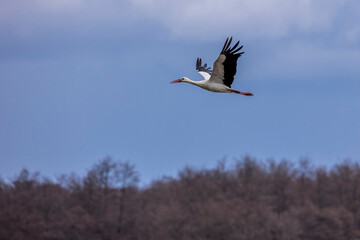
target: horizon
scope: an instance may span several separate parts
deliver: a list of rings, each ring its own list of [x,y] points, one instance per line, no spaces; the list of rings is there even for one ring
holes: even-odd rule
[[[249,160],[266,169],[270,171],[269,167],[273,163],[278,165],[285,164],[291,171],[298,172],[305,166],[306,166],[307,171],[312,172],[321,169],[327,172],[335,171],[337,167],[347,165],[359,164],[359,161],[348,158],[340,160],[330,165],[320,164],[316,164],[310,159],[306,157],[302,157],[297,160],[296,161],[284,158],[279,159],[269,158],[263,159],[248,155],[245,155],[239,158],[233,158],[230,160],[226,157],[219,159],[213,164],[210,166],[185,165],[178,169],[172,174],[163,174],[162,176],[158,176],[152,179],[147,179],[144,181],[142,177],[142,173],[138,170],[136,165],[130,161],[123,161],[110,156],[106,156],[94,162],[81,172],[65,172],[50,176],[44,174],[40,171],[30,169],[25,167],[21,169],[12,176],[0,176],[0,181],[6,184],[10,184],[20,176],[23,171],[27,171],[30,178],[37,176],[35,179],[41,183],[50,181],[51,183],[58,184],[62,181],[63,178],[71,178],[75,177],[82,178],[86,178],[91,170],[102,164],[105,160],[109,160],[114,163],[119,164],[127,164],[132,167],[138,179],[136,186],[141,189],[151,187],[155,182],[162,181],[165,179],[170,179],[179,180],[181,173],[186,170],[189,169],[196,172],[209,171],[213,171],[221,166],[226,171],[234,170],[238,164],[242,164]]]

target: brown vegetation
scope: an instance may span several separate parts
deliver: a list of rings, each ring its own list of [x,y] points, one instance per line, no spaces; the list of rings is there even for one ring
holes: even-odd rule
[[[10,182],[0,181],[0,239],[87,239],[172,240],[194,239],[235,240],[275,239],[302,240],[360,239],[360,164],[347,161],[330,169],[311,167],[308,161],[302,160],[297,168],[288,161],[262,163],[246,156],[229,168],[221,161],[216,168],[196,170],[189,168],[183,169],[176,178],[164,178],[155,182],[144,188],[138,188],[138,174],[133,165],[106,158],[95,164],[83,178],[73,174],[60,176],[55,182],[41,178],[39,174],[22,170],[20,174]]]

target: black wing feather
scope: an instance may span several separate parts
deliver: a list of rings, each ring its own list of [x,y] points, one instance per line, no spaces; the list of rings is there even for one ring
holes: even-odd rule
[[[208,67],[206,63],[202,66],[202,60],[201,58],[197,58],[196,65],[196,69],[198,72],[201,71],[209,73],[211,76],[212,72],[211,67]]]
[[[222,55],[223,53],[226,57],[225,61],[223,62],[224,68],[224,77],[223,81],[226,86],[230,87],[234,80],[234,77],[236,73],[237,61],[238,59],[244,52],[237,53],[243,48],[243,46],[238,47],[240,48],[235,48],[239,45],[239,41],[231,48],[230,49],[230,45],[232,41],[232,37],[231,36],[230,41],[228,37],[225,42],[224,46],[221,52]]]

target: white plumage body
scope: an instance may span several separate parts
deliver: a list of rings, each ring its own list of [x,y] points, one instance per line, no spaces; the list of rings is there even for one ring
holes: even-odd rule
[[[232,92],[232,89],[223,84],[215,82],[210,81],[210,79],[207,79],[199,81],[194,81],[185,77],[184,77],[182,81],[183,82],[189,83],[197,86],[209,91],[215,92],[219,92],[223,93]]]

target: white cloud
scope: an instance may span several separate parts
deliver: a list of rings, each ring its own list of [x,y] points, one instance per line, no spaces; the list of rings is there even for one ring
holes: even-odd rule
[[[255,1],[245,0],[201,0],[197,1],[189,0],[131,0],[134,6],[139,10],[138,14],[157,21],[169,29],[173,37],[183,36],[184,39],[188,36],[200,38],[212,37],[219,34],[224,35],[231,33],[243,34],[252,37],[270,37],[274,38],[284,36],[293,31],[308,32],[325,30],[329,28],[339,8],[343,3],[343,1],[333,0],[259,0]]]
[[[329,40],[336,39],[337,43],[354,44],[358,43],[360,26],[359,17],[360,5],[357,0],[225,0],[221,1],[215,0],[126,0],[122,1],[114,0],[95,1],[91,0],[30,0],[0,1],[0,31],[14,33],[22,36],[64,31],[66,33],[86,34],[90,30],[97,31],[105,29],[116,32],[129,32],[144,31],[148,22],[156,29],[166,29],[165,35],[160,37],[167,37],[192,40],[197,39],[216,39],[231,35],[245,41],[255,39],[268,41],[270,39],[277,40],[288,36],[302,38],[304,34],[311,34],[316,33],[320,36],[330,36]]]
[[[91,29],[102,29],[98,26],[104,26],[109,28],[118,29],[122,27],[126,30],[126,26],[132,21],[125,21],[131,18],[133,11],[129,9],[130,5],[128,1],[106,0],[102,1],[82,0],[34,0],[0,1],[0,33],[5,32],[23,38],[28,36],[35,37],[43,34],[56,32],[58,33],[62,31],[66,34],[71,33],[80,34]]]
[[[136,22],[140,24],[147,22],[153,22],[166,29],[171,37],[198,39],[214,38],[231,34],[235,37],[248,38],[271,38],[276,39],[296,33],[310,33],[325,32],[331,30],[338,16],[342,15],[340,20],[343,21],[344,17],[343,6],[359,8],[354,2],[358,0],[225,0],[221,1],[217,0],[130,0],[119,1],[115,0],[94,1],[90,0],[21,0],[17,1],[0,1],[0,26],[9,24],[13,26],[45,26],[55,22],[60,24],[80,23],[84,26],[91,26],[100,23],[110,26],[117,26]],[[348,39],[357,39],[357,31],[348,32]]]

